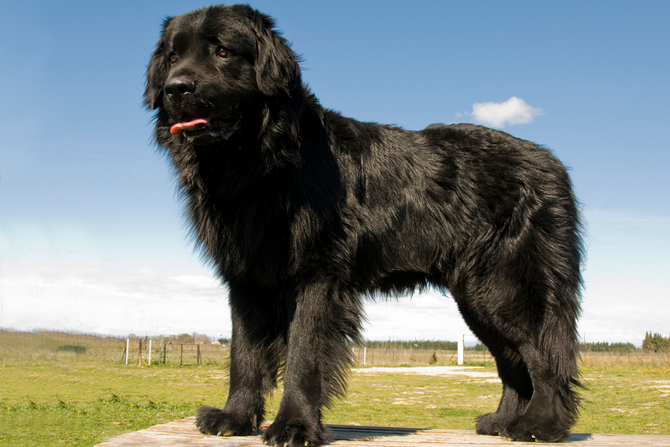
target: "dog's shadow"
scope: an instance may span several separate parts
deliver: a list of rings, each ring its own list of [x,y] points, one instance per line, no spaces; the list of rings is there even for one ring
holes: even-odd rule
[[[331,437],[332,441],[363,441],[394,436],[405,436],[423,433],[431,433],[431,438],[440,432],[427,429],[415,428],[383,427],[365,426],[342,425],[325,425]],[[444,441],[453,442],[456,438],[477,437],[482,435],[476,435],[474,431],[470,430],[449,430],[446,432],[442,431],[445,437]],[[561,443],[578,443],[591,439],[592,435],[588,433],[573,433]]]
[[[477,438],[481,438],[484,435],[478,435],[472,430],[437,430],[418,428],[388,427],[324,424],[330,442],[341,441],[370,441],[381,438],[399,436],[420,435],[424,433],[432,439],[423,441],[427,443],[454,444],[460,445],[464,442],[467,444],[480,445],[472,441]],[[568,438],[561,442],[561,444],[583,442],[592,439],[592,434],[588,433],[572,433]],[[259,436],[271,423],[271,421],[266,421],[260,426]],[[514,442],[505,438],[498,438],[505,446],[505,440],[509,441],[510,445]]]
[[[425,429],[411,428],[385,427],[364,426],[344,425],[335,425],[327,424],[325,426],[333,441],[347,441],[356,440],[360,441],[369,440],[382,437],[399,436],[405,436],[425,431]]]

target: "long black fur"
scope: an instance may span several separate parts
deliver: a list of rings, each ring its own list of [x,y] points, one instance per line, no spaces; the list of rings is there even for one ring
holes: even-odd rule
[[[207,7],[165,21],[163,31],[147,71],[145,104],[156,111],[156,140],[173,162],[197,243],[228,287],[233,324],[229,397],[224,409],[205,407],[198,412],[197,425],[203,433],[248,435],[257,431],[264,417],[264,398],[276,387],[279,371],[283,369],[284,393],[275,422],[262,434],[267,444],[300,446],[326,442],[320,411],[343,392],[352,359],[346,343],[360,341],[364,296],[401,293],[432,287],[449,290],[469,327],[494,355],[504,388],[498,411],[479,417],[476,432],[524,441],[559,441],[566,437],[577,416],[578,399],[573,387],[578,386],[576,321],[579,311],[581,240],[576,202],[566,170],[548,150],[499,131],[473,125],[432,125],[417,133],[381,124],[359,122],[322,107],[302,81],[297,57],[276,30],[272,19],[244,5]],[[198,118],[208,119],[207,126],[171,135],[170,126]]]

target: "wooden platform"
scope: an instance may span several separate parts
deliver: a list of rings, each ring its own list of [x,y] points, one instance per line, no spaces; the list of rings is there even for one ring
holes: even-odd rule
[[[510,446],[539,445],[534,443],[513,442],[504,438],[478,435],[473,431],[463,430],[430,430],[403,428],[327,425],[333,437],[332,446],[351,447],[412,447],[420,444],[433,445],[446,445],[454,447],[493,446]],[[260,436],[238,437],[220,437],[201,435],[194,425],[195,417],[190,417],[165,424],[153,426],[147,429],[118,436],[110,441],[99,444],[95,447],[248,447],[260,447],[265,446],[261,441]],[[621,435],[573,434],[565,443],[577,446],[591,447],[598,446],[606,447],[617,446],[635,447],[640,446],[670,446],[670,436],[642,435]]]

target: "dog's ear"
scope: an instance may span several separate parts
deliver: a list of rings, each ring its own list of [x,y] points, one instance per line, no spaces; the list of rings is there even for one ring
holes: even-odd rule
[[[167,30],[169,25],[173,18],[169,17],[164,21],[161,35],[146,71],[146,81],[144,97],[144,105],[151,109],[158,109],[162,104],[163,87],[168,73],[165,55],[165,49],[167,41]]]
[[[255,11],[252,19],[257,37],[257,58],[255,64],[257,85],[263,94],[270,96],[274,96],[282,94],[293,96],[295,90],[301,88],[302,83],[298,57],[290,47],[289,43],[274,29],[275,25],[273,18]]]

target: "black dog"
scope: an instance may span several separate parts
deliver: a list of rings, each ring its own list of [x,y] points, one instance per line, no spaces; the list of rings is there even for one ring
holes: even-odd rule
[[[276,419],[262,436],[267,444],[300,446],[326,442],[320,411],[343,393],[352,358],[347,344],[359,341],[363,314],[362,295],[399,294],[432,286],[450,291],[469,327],[495,356],[503,390],[498,411],[479,417],[476,432],[525,441],[557,441],[565,438],[576,418],[579,402],[573,388],[578,385],[576,321],[579,311],[581,245],[576,204],[566,170],[548,150],[498,131],[473,125],[432,125],[418,132],[350,119],[323,108],[302,82],[297,57],[276,30],[272,19],[246,6],[213,6],[168,19],[147,70],[145,103],[156,112],[156,139],[173,161],[197,243],[228,286],[233,323],[229,395],[224,409],[205,407],[198,412],[197,425],[202,432],[218,435],[251,435],[264,419],[264,397],[275,388],[282,369],[285,390]]]

